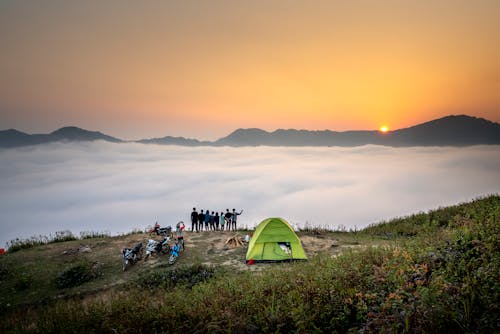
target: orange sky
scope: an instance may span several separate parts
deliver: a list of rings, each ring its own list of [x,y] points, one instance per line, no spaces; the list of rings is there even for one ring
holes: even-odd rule
[[[500,1],[445,1],[204,1],[88,1],[74,2],[58,1],[0,1],[0,129],[14,128],[28,132],[48,132],[65,125],[74,125],[127,139],[172,135],[206,139],[219,139],[239,127],[321,129],[341,130],[356,129],[376,129],[384,123],[394,130],[450,114],[468,114],[500,122]]]

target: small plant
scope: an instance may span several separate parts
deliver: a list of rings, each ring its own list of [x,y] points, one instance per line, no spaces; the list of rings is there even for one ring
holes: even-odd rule
[[[88,262],[81,262],[63,271],[57,276],[56,280],[56,284],[59,289],[74,287],[80,285],[97,277],[100,275],[99,264],[97,263],[92,264]]]
[[[17,291],[23,291],[29,288],[31,285],[33,281],[33,280],[32,276],[26,273],[22,273],[17,275],[16,280],[14,287]]]
[[[180,267],[166,271],[156,271],[142,276],[136,281],[137,285],[144,288],[148,288],[153,290],[159,287],[168,288],[173,288],[178,285],[184,285],[190,288],[197,284],[205,281],[215,276],[215,269],[201,264],[193,264],[195,265]]]
[[[84,231],[80,232],[80,238],[81,240],[85,239],[100,238],[105,238],[110,237],[110,233],[109,232],[105,232],[87,231]]]
[[[319,236],[327,234],[333,231],[332,229],[326,226],[318,226],[310,225],[307,221],[304,226],[299,228],[298,230],[304,234],[309,235],[315,236]]]

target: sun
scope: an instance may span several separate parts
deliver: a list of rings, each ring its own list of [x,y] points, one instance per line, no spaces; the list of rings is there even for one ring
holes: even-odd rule
[[[379,131],[383,133],[385,133],[389,131],[389,130],[388,126],[383,125],[383,126],[380,127]]]

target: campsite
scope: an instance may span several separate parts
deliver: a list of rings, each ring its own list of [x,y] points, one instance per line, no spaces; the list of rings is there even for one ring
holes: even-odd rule
[[[185,332],[202,333],[232,332],[241,333],[272,332],[395,332],[441,332],[446,329],[456,332],[494,332],[499,322],[498,278],[500,261],[499,237],[500,197],[495,195],[451,207],[442,208],[380,223],[359,231],[333,231],[315,227],[295,232],[308,260],[276,262],[255,262],[250,265],[246,259],[252,239],[245,243],[246,236],[253,233],[257,244],[259,229],[218,232],[185,232],[186,249],[172,267],[161,254],[139,263],[122,272],[120,249],[150,238],[148,233],[134,233],[113,237],[102,235],[23,248],[0,255],[0,305],[1,311],[0,326],[1,332],[63,332],[67,333],[90,332],[115,333]],[[285,226],[279,219],[267,219],[261,227],[261,235],[266,234],[266,226],[278,231]],[[271,246],[271,251],[285,251]]]

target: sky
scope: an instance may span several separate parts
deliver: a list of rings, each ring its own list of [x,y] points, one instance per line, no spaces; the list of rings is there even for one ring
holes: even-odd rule
[[[233,0],[197,1],[103,1],[30,0],[26,1],[0,1],[0,130],[13,128],[30,133],[46,133],[70,124],[125,139],[160,137],[169,135],[211,140],[223,137],[238,128],[258,127],[268,131],[283,128],[319,130],[373,130],[385,125],[392,129],[403,128],[451,114],[466,114],[500,122],[500,1],[495,0],[321,1],[237,1]]]
[[[108,232],[112,234],[129,232],[135,229],[143,230],[157,221],[163,226],[174,225],[182,219],[190,230],[189,218],[192,208],[215,211],[244,210],[238,220],[241,226],[252,228],[267,217],[282,217],[295,226],[314,226],[334,228],[358,229],[377,222],[467,201],[490,194],[500,193],[500,146],[394,148],[379,146],[367,146],[352,148],[328,147],[287,148],[283,147],[186,147],[100,142],[83,143],[57,143],[0,151],[0,248],[12,239],[51,234],[58,231],[71,230],[77,237],[81,231]]]

